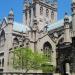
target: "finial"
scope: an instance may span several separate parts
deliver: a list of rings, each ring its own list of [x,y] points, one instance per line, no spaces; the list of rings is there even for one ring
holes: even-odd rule
[[[9,12],[10,13],[8,14],[13,16],[14,14],[12,7]]]
[[[65,14],[65,18],[68,18],[68,15],[66,11]]]
[[[64,19],[64,23],[69,23],[69,20],[67,12],[66,11]]]
[[[12,7],[11,10],[9,12],[8,17],[9,23],[13,23],[14,19],[14,13]],[[11,20],[12,20],[12,21],[11,22]]]
[[[65,19],[70,19],[68,18],[68,14],[69,13],[65,12]]]

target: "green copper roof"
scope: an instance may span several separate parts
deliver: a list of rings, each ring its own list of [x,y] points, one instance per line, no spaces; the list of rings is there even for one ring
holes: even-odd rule
[[[21,24],[23,23],[14,22],[13,29],[14,31],[25,32],[28,30],[30,30],[30,28],[25,25]]]

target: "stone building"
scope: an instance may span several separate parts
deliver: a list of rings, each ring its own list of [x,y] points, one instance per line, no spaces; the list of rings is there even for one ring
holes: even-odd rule
[[[57,0],[32,0],[31,4],[29,1],[30,0],[24,0],[23,17],[23,22],[22,24],[15,21],[14,20],[14,13],[12,9],[10,11],[7,18],[6,16],[1,23],[0,21],[0,71],[8,72],[12,71],[12,68],[9,63],[14,61],[10,60],[13,54],[12,55],[12,51],[14,48],[21,47],[30,47],[35,53],[35,51],[40,52],[49,52],[50,49],[52,52],[52,66],[53,64],[56,68],[56,72],[59,73],[65,74],[66,73],[74,73],[75,71],[75,56],[74,52],[75,42],[75,20],[75,0],[72,0],[72,16],[70,17],[67,16],[67,14],[65,14],[64,20],[57,21]]]

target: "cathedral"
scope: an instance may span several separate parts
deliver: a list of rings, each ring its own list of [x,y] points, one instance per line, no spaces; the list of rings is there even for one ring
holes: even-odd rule
[[[40,53],[44,52],[49,54],[50,50],[52,54],[52,61],[51,63],[54,67],[55,65],[55,73],[61,73],[63,75],[75,75],[75,0],[72,0],[72,16],[67,16],[67,12],[66,14],[65,12],[64,19],[57,21],[57,0],[34,0],[30,1],[28,0],[24,0],[23,9],[23,23],[16,22],[14,19],[14,14],[13,9],[11,9],[8,15],[8,17],[5,17],[1,23],[0,21],[0,71],[7,72],[11,72],[15,70],[12,70],[11,61],[13,64],[12,58],[11,58],[13,55],[12,51],[18,47],[28,47],[32,49],[34,53],[35,52],[40,52]]]

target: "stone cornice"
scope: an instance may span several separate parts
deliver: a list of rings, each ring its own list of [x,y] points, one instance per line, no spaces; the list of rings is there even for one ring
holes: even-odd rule
[[[52,4],[48,4],[44,2],[38,0],[36,1],[32,4],[36,4],[36,3],[41,5],[52,10],[57,11],[57,8],[56,7],[51,5]]]
[[[32,7],[37,4],[40,4],[41,5],[54,11],[57,11],[57,7],[54,6],[50,4],[45,3],[41,1],[36,1],[28,7],[27,6],[25,10],[28,10]]]
[[[52,10],[57,11],[57,7],[56,9],[55,6],[53,6],[50,4],[45,3],[40,1],[39,4],[43,6]]]

